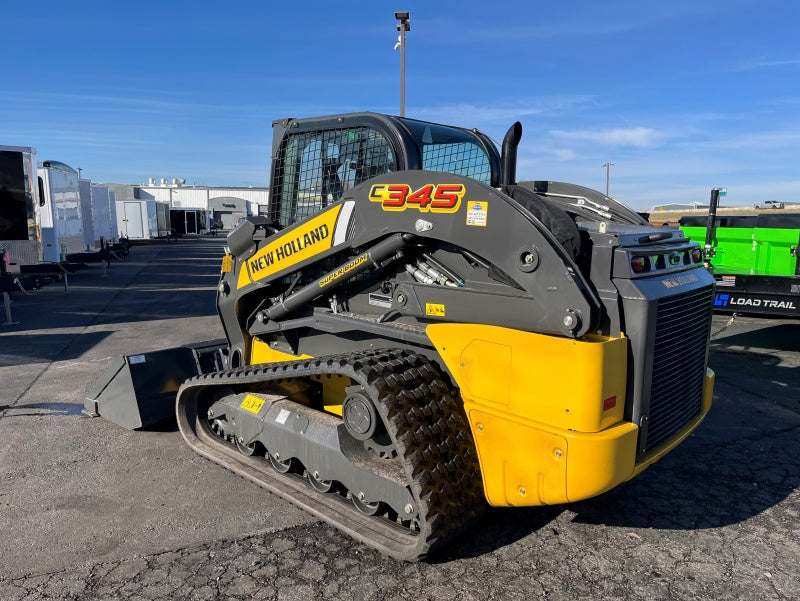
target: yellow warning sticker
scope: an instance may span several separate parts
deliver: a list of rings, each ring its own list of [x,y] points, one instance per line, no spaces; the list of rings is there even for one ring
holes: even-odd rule
[[[480,201],[470,201],[467,203],[468,207],[466,221],[466,225],[471,226],[480,226],[484,227],[487,225],[488,215],[488,202]]]
[[[264,400],[249,394],[245,398],[240,405],[240,409],[241,408],[245,410],[254,414],[258,414],[265,402]]]
[[[445,304],[426,303],[426,315],[430,316],[441,317],[445,317]]]

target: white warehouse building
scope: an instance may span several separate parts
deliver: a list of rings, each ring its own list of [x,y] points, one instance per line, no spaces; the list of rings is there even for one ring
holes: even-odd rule
[[[269,188],[245,187],[216,187],[200,185],[186,185],[182,179],[173,179],[171,183],[166,179],[156,180],[151,178],[147,184],[134,185],[126,184],[104,184],[115,192],[117,200],[154,200],[167,203],[171,209],[199,209],[205,212],[206,223],[202,227],[209,230],[213,221],[221,223],[222,229],[229,230],[236,226],[241,218],[251,215],[266,215],[269,202]]]
[[[221,222],[223,229],[229,230],[236,226],[240,219],[249,215],[266,214],[269,201],[269,192],[267,188],[244,187],[215,187],[191,185],[183,185],[182,180],[172,180],[172,186],[164,179],[159,183],[151,179],[147,185],[138,186],[139,198],[167,202],[171,208],[194,208],[206,210],[208,222],[205,227],[210,228],[212,219]]]

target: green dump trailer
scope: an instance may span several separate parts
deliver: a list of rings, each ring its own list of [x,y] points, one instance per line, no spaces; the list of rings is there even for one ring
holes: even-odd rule
[[[686,216],[680,219],[680,227],[686,236],[698,242],[706,242],[704,251],[707,267],[716,279],[715,311],[779,315],[800,318],[800,263],[798,259],[798,246],[800,242],[800,214],[770,213],[746,216],[717,216],[713,210],[710,216]]]

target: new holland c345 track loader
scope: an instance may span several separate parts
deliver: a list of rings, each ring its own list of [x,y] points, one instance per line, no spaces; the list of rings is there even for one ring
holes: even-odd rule
[[[510,127],[500,151],[479,131],[372,113],[351,114],[274,122],[270,217],[252,217],[228,234],[216,301],[226,340],[121,357],[86,400],[86,412],[135,429],[175,415],[185,440],[195,451],[300,506],[357,539],[394,557],[415,561],[446,545],[485,506],[529,506],[573,502],[599,494],[635,476],[674,448],[697,427],[710,408],[714,380],[707,359],[714,282],[703,266],[699,247],[676,229],[651,227],[640,215],[601,193],[580,186],[552,181],[516,182],[516,150],[522,133],[519,122]]]

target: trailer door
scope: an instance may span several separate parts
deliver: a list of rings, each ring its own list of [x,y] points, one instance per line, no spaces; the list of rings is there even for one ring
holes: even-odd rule
[[[133,239],[144,239],[144,224],[142,218],[142,210],[140,202],[130,202],[124,201],[124,210],[123,221],[125,225],[125,237]]]

